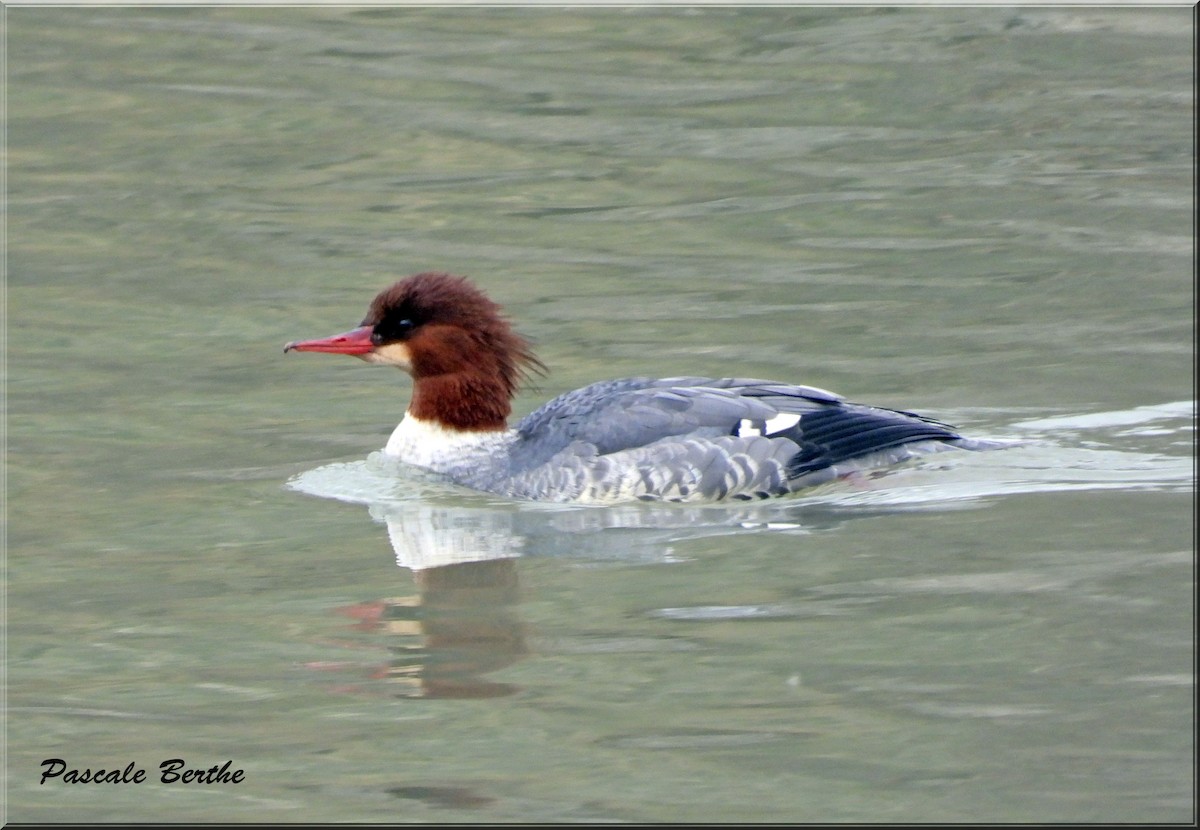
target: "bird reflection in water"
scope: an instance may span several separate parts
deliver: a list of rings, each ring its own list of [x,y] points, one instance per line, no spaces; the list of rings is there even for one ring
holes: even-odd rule
[[[673,549],[683,539],[769,530],[803,535],[810,532],[787,503],[745,505],[717,510],[639,504],[620,509],[562,508],[448,499],[444,491],[398,476],[394,462],[382,463],[376,455],[362,462],[331,464],[292,479],[292,488],[318,496],[367,505],[371,519],[385,525],[399,568],[412,573],[416,595],[380,599],[338,609],[358,621],[354,628],[384,640],[392,658],[370,676],[388,684],[388,694],[407,697],[479,699],[514,695],[521,687],[486,677],[527,657],[527,629],[520,616],[518,566],[524,557],[569,556],[576,561],[673,562]],[[314,668],[345,669],[346,665],[310,665]]]
[[[341,613],[360,619],[358,627],[387,637],[391,660],[372,674],[373,679],[386,680],[396,695],[406,697],[474,699],[501,697],[520,691],[515,685],[486,679],[484,675],[511,665],[527,654],[524,631],[517,609],[519,590],[515,558],[451,564],[412,572],[419,593],[412,596],[384,599],[340,609]]]

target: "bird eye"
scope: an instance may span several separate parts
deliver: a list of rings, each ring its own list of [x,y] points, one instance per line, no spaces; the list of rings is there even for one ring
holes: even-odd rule
[[[397,320],[386,320],[376,325],[371,336],[372,344],[379,345],[388,342],[407,338],[417,325],[409,318]]]

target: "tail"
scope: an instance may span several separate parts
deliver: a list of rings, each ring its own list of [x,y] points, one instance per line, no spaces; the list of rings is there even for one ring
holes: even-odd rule
[[[786,437],[799,444],[800,449],[787,463],[788,480],[809,479],[815,474],[849,462],[864,462],[853,467],[881,466],[898,462],[929,451],[948,447],[976,451],[1002,448],[1011,444],[963,437],[953,426],[909,412],[852,404],[838,404],[804,414],[794,426],[770,437]]]

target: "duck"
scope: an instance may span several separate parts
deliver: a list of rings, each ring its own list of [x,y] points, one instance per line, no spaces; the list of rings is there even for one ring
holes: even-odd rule
[[[399,280],[375,295],[358,327],[330,337],[288,342],[283,351],[350,355],[371,364],[398,368],[412,377],[410,404],[382,450],[383,455],[460,486],[516,500],[601,505],[643,501],[700,503],[765,499],[795,494],[869,470],[888,468],[935,451],[992,449],[994,443],[961,435],[955,427],[913,412],[855,403],[819,387],[743,377],[632,377],[599,381],[558,396],[510,426],[513,399],[524,383],[547,372],[528,339],[516,332],[500,305],[466,277],[440,272],[423,272]]]

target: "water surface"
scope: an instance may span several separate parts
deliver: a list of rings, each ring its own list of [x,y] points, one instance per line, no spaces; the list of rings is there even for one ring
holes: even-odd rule
[[[24,8],[8,10],[8,818],[17,821],[790,821],[1189,821],[1194,819],[1193,17],[1188,9],[514,9]],[[578,509],[512,504],[415,478],[373,458],[405,406],[408,383],[396,373],[333,357],[281,355],[282,343],[353,326],[373,294],[397,276],[428,268],[470,274],[506,306],[554,372],[516,401],[517,414],[591,380],[634,374],[735,374],[811,383],[869,403],[913,409],[1021,446],[988,455],[954,453],[797,499],[747,507]],[[140,785],[38,784],[42,760],[58,756],[79,767],[141,765],[153,779]],[[204,769],[229,760],[247,776],[240,785],[161,785],[156,766],[176,756]]]

